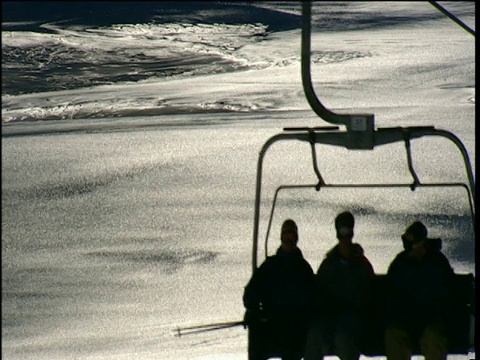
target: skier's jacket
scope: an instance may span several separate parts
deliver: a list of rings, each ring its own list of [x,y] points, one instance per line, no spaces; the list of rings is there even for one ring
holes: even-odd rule
[[[410,329],[420,331],[427,323],[449,322],[452,316],[450,303],[453,295],[452,291],[454,272],[448,260],[441,251],[441,239],[427,239],[427,250],[424,256],[420,259],[409,257],[407,251],[403,251],[397,255],[390,265],[387,274],[387,284],[386,319],[388,323],[405,326]]]
[[[325,258],[320,265],[316,275],[317,290],[316,299],[316,313],[332,313],[350,312],[357,313],[364,316],[371,308],[372,295],[374,276],[374,270],[369,260],[365,257],[363,249],[360,244],[353,243],[352,256],[347,260],[341,257],[339,251],[339,245],[334,246],[327,254]]]
[[[301,250],[297,248],[293,253],[284,252],[280,246],[275,255],[269,256],[255,272],[245,288],[243,299],[244,305],[250,315],[255,317],[259,316],[265,319],[276,319],[286,317],[303,317],[308,316],[312,306],[314,287],[314,274],[312,269],[308,262],[303,257]]]

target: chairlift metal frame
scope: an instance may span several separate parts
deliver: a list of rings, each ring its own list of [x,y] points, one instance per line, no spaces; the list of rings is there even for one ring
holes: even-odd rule
[[[316,96],[311,79],[310,63],[311,47],[311,1],[302,1],[302,17],[301,60],[302,83],[306,97],[313,111],[322,119],[337,126],[306,128],[285,128],[283,132],[273,136],[263,145],[258,158],[255,200],[252,259],[252,270],[255,271],[257,267],[261,195],[262,185],[263,161],[266,153],[272,144],[280,141],[295,140],[310,143],[312,152],[313,167],[318,180],[318,184],[288,185],[283,185],[277,188],[273,202],[265,240],[265,256],[268,256],[268,236],[270,231],[274,210],[278,195],[281,190],[295,188],[313,188],[318,191],[323,188],[375,188],[408,187],[413,191],[419,187],[461,187],[466,190],[473,224],[475,224],[475,196],[474,177],[468,153],[462,141],[455,135],[447,130],[437,129],[433,126],[426,126],[379,128],[375,129],[373,114],[341,114],[335,113],[325,107]],[[342,184],[327,184],[321,175],[317,162],[315,144],[322,144],[343,147],[350,150],[372,150],[376,147],[397,142],[405,142],[408,168],[413,179],[412,183]],[[411,140],[426,136],[437,136],[445,138],[453,142],[461,153],[464,162],[468,183],[452,182],[433,182],[427,183],[421,182],[416,173],[413,164],[411,150]],[[339,125],[345,126],[347,130],[340,130]]]
[[[465,189],[468,197],[474,234],[475,232],[475,199],[474,178],[468,153],[462,141],[455,135],[447,130],[437,129],[433,126],[426,126],[375,128],[374,114],[337,114],[326,108],[317,97],[312,84],[310,67],[311,17],[311,1],[302,1],[302,17],[301,60],[302,81],[305,94],[312,109],[320,118],[334,125],[323,127],[284,128],[282,133],[272,136],[262,147],[258,158],[255,199],[252,259],[252,271],[256,272],[257,266],[263,163],[265,155],[272,144],[281,141],[295,140],[310,143],[313,168],[319,183],[313,184],[304,184],[282,185],[276,189],[273,201],[265,239],[265,257],[268,257],[268,240],[277,199],[280,191],[287,189],[312,188],[318,191],[325,188],[407,188],[413,191],[420,187],[459,187]],[[315,144],[321,144],[341,147],[351,150],[372,150],[376,147],[400,142],[405,144],[408,169],[413,181],[407,183],[328,184],[323,178],[318,165]],[[416,173],[412,158],[411,140],[429,136],[437,136],[445,138],[454,143],[463,157],[468,182],[422,182]],[[459,303],[452,303],[458,313],[458,322],[455,326],[455,336],[449,347],[449,354],[466,354],[474,348],[475,301],[474,296],[474,275],[470,274],[455,274],[455,285],[459,290]],[[369,332],[370,341],[362,351],[367,356],[385,356],[382,322],[373,320],[374,325]],[[379,304],[380,309],[385,283],[385,274],[375,274],[375,286],[380,295]],[[340,130],[340,126],[344,126],[346,130]],[[415,354],[420,354],[416,349]]]

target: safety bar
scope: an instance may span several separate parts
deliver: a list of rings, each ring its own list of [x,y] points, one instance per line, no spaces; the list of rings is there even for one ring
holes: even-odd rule
[[[278,198],[278,194],[283,190],[294,189],[301,189],[310,188],[318,190],[318,184],[304,184],[300,185],[282,185],[277,188],[272,202],[269,220],[265,237],[264,248],[265,255],[268,255],[268,241],[273,220],[275,206]],[[324,184],[321,188],[409,188],[413,190],[411,184],[403,183],[388,184],[384,183],[378,183],[376,184]],[[461,187],[465,189],[467,193],[469,204],[472,223],[475,224],[475,215],[472,200],[472,195],[467,184],[456,182],[448,182],[444,183],[418,183],[416,187]]]

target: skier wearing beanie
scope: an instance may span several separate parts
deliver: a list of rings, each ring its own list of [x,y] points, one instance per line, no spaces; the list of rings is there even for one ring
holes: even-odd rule
[[[386,318],[387,324],[385,335],[386,354],[388,360],[409,360],[412,355],[413,346],[420,349],[426,360],[447,360],[447,344],[449,324],[453,315],[450,302],[454,272],[448,260],[441,251],[441,239],[429,239],[427,229],[422,222],[416,221],[409,226],[401,237],[404,250],[396,256],[390,265],[387,272],[387,281],[388,287],[386,307]]]
[[[301,251],[298,247],[298,231],[296,223],[289,218],[283,222],[280,239],[281,244],[275,255],[268,257],[265,261],[255,272],[245,288],[243,300],[246,309],[245,320],[248,327],[248,348],[249,360],[262,360],[274,356],[278,356],[284,360],[299,360],[303,357],[306,333],[313,299],[314,283],[314,276],[312,268],[304,258]]]
[[[338,243],[327,253],[316,274],[317,300],[315,307],[315,313],[308,332],[305,360],[318,360],[327,355],[336,355],[342,360],[359,360],[361,343],[371,303],[374,274],[373,267],[364,254],[363,248],[357,243],[353,243],[355,219],[352,213],[347,211],[338,214],[334,221]]]

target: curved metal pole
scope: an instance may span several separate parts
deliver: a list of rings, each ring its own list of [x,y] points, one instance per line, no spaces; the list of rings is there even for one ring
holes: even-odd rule
[[[317,190],[317,191],[320,190],[321,186],[326,184],[321,174],[318,165],[318,164],[315,147],[315,134],[313,130],[309,130],[309,133],[311,137],[311,139],[310,143],[312,155],[313,167],[315,173],[318,179]]]
[[[262,184],[263,162],[265,154],[268,149],[272,144],[278,140],[287,139],[294,140],[298,140],[297,134],[284,134],[275,135],[269,139],[267,141],[263,146],[260,152],[257,165],[257,170],[256,189],[254,209],[254,225],[253,234],[252,257],[252,272],[257,268],[257,260],[258,238],[259,228],[260,206],[261,190]],[[308,136],[304,139],[308,141]]]
[[[311,0],[306,1],[302,1],[302,25],[301,48],[301,68],[302,82],[305,95],[312,109],[319,117],[328,122],[335,124],[345,125],[347,130],[351,132],[350,139],[350,143],[353,147],[368,149],[372,149],[371,138],[374,127],[374,114],[341,114],[335,113],[326,108],[319,100],[314,91],[311,78],[310,57],[311,59]]]
[[[274,214],[275,207],[280,191],[291,189],[300,189],[311,188],[317,190],[318,184],[303,184],[299,185],[281,185],[276,189],[271,209],[267,232],[266,233],[264,243],[264,247],[265,255],[268,256],[268,246],[269,236]],[[475,212],[472,200],[472,195],[469,186],[464,183],[453,182],[439,183],[422,183],[418,182],[417,187],[460,187],[466,190],[470,210],[470,214],[472,221],[474,233],[475,233]],[[354,183],[352,184],[323,184],[322,188],[411,188],[411,185],[407,183],[393,183],[389,184],[385,183],[378,183],[358,184]]]
[[[263,146],[260,152],[257,164],[257,170],[256,189],[254,209],[254,224],[253,233],[252,256],[252,273],[256,270],[257,266],[257,257],[258,239],[259,225],[260,207],[261,187],[262,183],[263,163],[264,156],[267,150],[270,146],[274,142],[282,136],[279,134],[270,138]]]
[[[445,137],[453,142],[461,152],[464,162],[465,168],[467,175],[469,185],[472,195],[474,206],[475,204],[475,185],[473,173],[469,156],[467,151],[463,143],[457,136],[450,132],[445,130],[437,129],[433,129],[431,130],[427,129],[422,131],[425,135],[429,135]]]
[[[417,187],[420,182],[416,173],[413,167],[413,164],[411,150],[410,138],[409,138],[407,133],[405,133],[405,145],[407,156],[407,162],[408,168],[413,179],[413,182],[411,186],[412,192]]]
[[[310,60],[311,54],[311,1],[302,1],[302,26],[301,49],[301,69],[303,86],[306,97],[311,107],[318,116],[327,121],[332,123],[345,125],[346,127],[349,122],[350,116],[346,115],[337,114],[327,109],[319,100],[315,94],[312,83],[311,78]]]

